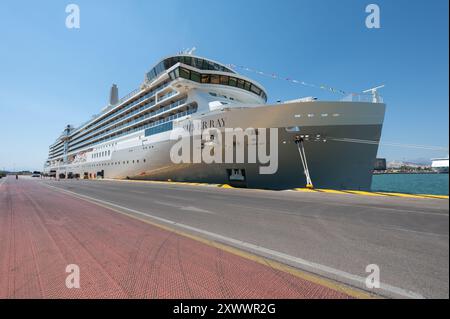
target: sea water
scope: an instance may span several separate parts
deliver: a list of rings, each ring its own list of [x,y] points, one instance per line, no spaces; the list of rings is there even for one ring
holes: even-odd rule
[[[398,192],[402,193],[419,194],[448,195],[449,193],[449,174],[377,174],[373,176],[372,187],[372,191]]]

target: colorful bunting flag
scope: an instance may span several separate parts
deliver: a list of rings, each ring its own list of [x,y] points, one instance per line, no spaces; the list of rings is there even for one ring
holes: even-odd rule
[[[297,80],[289,77],[283,77],[279,76],[275,73],[266,73],[262,71],[256,70],[254,70],[248,67],[232,64],[228,64],[227,66],[234,69],[238,68],[246,71],[256,73],[265,76],[271,77],[271,78],[284,80],[292,83],[299,84],[310,87],[326,90],[333,93],[336,93],[344,95],[348,95],[349,93],[348,93],[343,90],[342,90],[324,85],[316,85],[302,81]],[[360,94],[354,93],[350,93],[350,94],[354,96]]]

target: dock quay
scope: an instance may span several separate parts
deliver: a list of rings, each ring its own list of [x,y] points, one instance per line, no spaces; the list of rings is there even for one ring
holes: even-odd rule
[[[275,191],[231,188],[226,186],[197,184],[103,180],[48,180],[9,176],[0,180],[0,298],[270,298],[449,298],[449,208],[448,197],[421,195],[403,196],[379,193],[312,190]],[[67,287],[67,265],[79,266],[80,288],[72,289]],[[368,265],[376,265],[380,271],[381,288],[367,288]]]

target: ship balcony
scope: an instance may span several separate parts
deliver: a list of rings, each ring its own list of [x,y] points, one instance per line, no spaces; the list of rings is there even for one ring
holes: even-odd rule
[[[384,100],[382,96],[378,94],[374,95],[375,94],[361,94],[351,93],[342,98],[341,101],[346,102],[357,102],[376,103],[384,103]]]
[[[85,141],[79,142],[83,144],[75,144],[70,146],[75,149],[72,150],[79,149],[88,145],[92,142],[102,138],[109,135],[116,135],[113,137],[117,137],[117,135],[121,130],[125,130],[134,125],[150,119],[156,119],[160,117],[163,117],[176,109],[181,109],[187,106],[186,99],[184,99],[177,101],[159,109],[160,110],[153,111],[115,128],[113,131],[109,131],[99,135],[93,137]]]
[[[169,99],[179,93],[173,90],[172,93],[166,94],[163,99],[158,102],[154,101],[148,104],[143,105],[139,108],[129,113],[124,117],[115,120],[110,123],[106,126],[97,130],[87,134],[84,136],[85,140],[75,141],[70,142],[70,146],[74,146],[80,143],[85,143],[86,139],[102,131],[114,129],[114,130],[124,126],[128,126],[141,116],[136,116],[143,114],[147,111],[147,112],[156,105],[162,105],[171,100]],[[174,102],[169,105],[172,108],[176,107],[185,102],[185,99]],[[112,127],[116,124],[122,122],[127,122],[120,126]],[[156,113],[153,111],[151,111],[149,116]],[[160,111],[167,106],[164,107],[155,112],[162,112]],[[130,121],[134,116],[135,120]],[[87,140],[88,141],[92,140],[92,138]],[[96,139],[96,136],[92,137]],[[101,134],[104,135],[105,133]]]
[[[83,135],[81,131],[72,136],[72,141],[75,141],[83,136],[91,135],[95,133],[99,128],[109,120],[115,117],[121,117],[107,124],[110,125],[119,121],[123,120],[123,116],[131,109],[141,104],[146,101],[151,101],[152,105],[155,105],[157,102],[157,95],[166,91],[169,87],[169,83],[165,83],[149,91],[144,95],[139,98],[135,99],[128,104],[124,106],[121,110],[117,110],[113,112],[101,120],[86,127],[83,132],[87,132]],[[127,99],[132,101],[132,95]],[[116,107],[120,108],[120,104]],[[88,131],[89,127],[92,131]]]

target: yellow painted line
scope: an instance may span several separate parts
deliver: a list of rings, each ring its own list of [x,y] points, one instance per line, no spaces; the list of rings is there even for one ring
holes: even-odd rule
[[[300,270],[273,260],[268,259],[218,242],[210,240],[164,225],[122,211],[90,199],[80,196],[78,196],[72,192],[68,194],[65,190],[46,185],[63,193],[75,197],[118,213],[162,229],[196,241],[206,245],[252,261],[292,275],[299,278],[330,289],[346,294],[351,297],[362,299],[378,299],[380,297],[334,281],[309,273]],[[148,218],[151,219],[150,215]]]
[[[345,193],[348,193],[357,195],[374,196],[376,197],[377,196],[379,197],[386,196],[379,193],[364,191],[347,190],[346,190]]]
[[[375,193],[380,194],[386,196],[398,197],[405,198],[418,198],[420,199],[427,198],[422,196],[417,195],[401,193],[382,192],[377,192]]]
[[[396,193],[392,192],[371,192],[367,191],[347,190],[320,189],[296,188],[293,190],[300,192],[311,193],[320,192],[318,193],[341,194],[348,194],[368,196],[377,197],[389,197],[387,196],[393,197],[412,198],[427,199],[425,198],[432,199],[449,199],[449,195],[439,195],[417,194]]]
[[[319,192],[313,189],[303,188],[295,188],[294,190],[300,192],[313,193],[317,193]]]
[[[419,194],[419,196],[422,196],[428,198],[443,199],[447,199],[448,201],[449,197],[448,195],[435,195],[423,194]]]
[[[325,193],[338,194],[346,194],[346,192],[337,190],[327,189],[316,189],[316,191]]]
[[[400,193],[388,192],[370,192],[366,191],[346,190],[320,189],[299,188],[295,188],[294,191],[309,193],[318,193],[341,194],[348,194],[369,196],[376,197],[385,197],[387,196],[394,197],[426,199],[449,199],[449,195],[413,194]],[[212,187],[216,187],[234,189],[234,187],[228,184],[211,184],[207,183],[187,182],[166,181],[146,180],[137,180],[129,179],[131,180],[121,179],[100,179],[98,180],[109,181],[144,183],[155,184],[176,185],[197,186]],[[250,189],[253,190],[260,190],[258,189]]]

